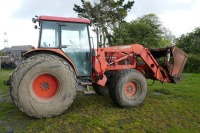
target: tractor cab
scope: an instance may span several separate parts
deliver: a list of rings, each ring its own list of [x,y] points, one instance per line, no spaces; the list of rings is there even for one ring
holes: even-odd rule
[[[41,49],[60,49],[63,53],[67,54],[66,55],[74,65],[77,72],[77,75],[81,77],[86,77],[91,76],[91,69],[92,71],[91,63],[91,47],[89,37],[89,33],[88,26],[90,25],[90,21],[86,19],[78,18],[67,18],[57,17],[45,16],[41,16],[32,19],[34,23],[39,22],[40,31],[38,48]],[[34,27],[37,28],[37,26]]]

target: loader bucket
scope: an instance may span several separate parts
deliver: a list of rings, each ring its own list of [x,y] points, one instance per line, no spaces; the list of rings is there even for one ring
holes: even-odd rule
[[[151,49],[150,50],[151,53],[156,60],[159,64],[168,74],[171,83],[177,83],[181,78],[181,74],[183,70],[186,63],[188,57],[186,53],[177,47],[176,46],[172,46],[172,47],[163,48]],[[166,61],[163,65],[161,61],[160,63],[159,60],[161,58],[164,57]],[[169,53],[169,57],[167,57],[168,55]],[[167,59],[168,58],[170,59]]]
[[[170,75],[173,81],[171,82],[178,83],[176,82],[180,81],[181,77],[181,74],[183,70],[186,63],[188,57],[186,53],[177,47],[173,47],[172,46],[171,51],[173,58],[173,63],[172,63],[169,71],[170,73]]]

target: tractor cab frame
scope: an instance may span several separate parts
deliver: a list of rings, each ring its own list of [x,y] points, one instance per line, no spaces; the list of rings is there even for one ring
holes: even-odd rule
[[[89,20],[80,18],[67,18],[59,17],[43,16],[39,16],[41,17],[34,18],[32,19],[34,23],[39,22],[40,32],[39,36],[38,49],[42,50],[42,49],[46,50],[49,49],[59,51],[60,55],[64,53],[68,58],[67,59],[72,65],[73,63],[74,70],[75,70],[78,77],[87,78],[91,78],[92,70],[92,63],[91,44],[89,34],[89,26],[91,22]]]

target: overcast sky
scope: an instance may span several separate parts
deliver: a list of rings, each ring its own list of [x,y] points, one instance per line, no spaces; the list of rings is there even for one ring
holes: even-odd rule
[[[30,19],[36,15],[48,15],[68,17],[75,17],[77,16],[73,9],[74,3],[79,5],[81,4],[80,0],[0,0],[0,7],[1,10],[0,15],[0,49],[4,48],[4,33],[7,33],[8,42],[9,46],[18,45],[30,45],[37,46],[38,31],[34,29],[34,25]],[[177,38],[182,34],[193,31],[195,27],[200,27],[200,0],[168,0],[164,1],[158,0],[135,0],[135,3],[128,15],[126,20],[130,21],[147,14],[152,13],[156,14],[160,19],[164,26],[170,30]]]

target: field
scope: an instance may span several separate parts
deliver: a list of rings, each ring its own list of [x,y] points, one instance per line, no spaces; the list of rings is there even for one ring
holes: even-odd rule
[[[13,71],[6,71],[0,70],[0,132],[28,132],[32,133],[61,132],[79,132],[83,133],[94,132],[111,132],[115,133],[128,132],[150,132],[189,133],[196,133],[200,132],[200,82],[200,74],[191,74],[178,84],[164,84],[157,82],[151,86],[149,86],[148,93],[142,105],[135,108],[120,108],[115,106],[109,97],[105,96],[100,96],[96,94],[90,95],[85,95],[82,93],[78,93],[75,100],[68,110],[61,115],[53,118],[43,119],[36,119],[27,116],[18,109],[11,100],[9,96],[9,88],[3,85],[3,81],[8,79],[12,72]],[[148,81],[149,85],[152,82]]]

